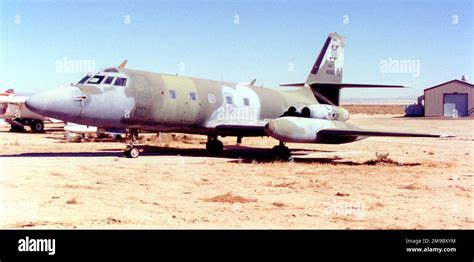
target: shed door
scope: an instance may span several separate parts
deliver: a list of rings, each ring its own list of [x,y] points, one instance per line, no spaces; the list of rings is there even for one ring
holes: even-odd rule
[[[466,94],[444,94],[444,99],[443,103],[444,107],[444,116],[453,116],[456,109],[459,117],[467,116],[468,110],[468,95]]]

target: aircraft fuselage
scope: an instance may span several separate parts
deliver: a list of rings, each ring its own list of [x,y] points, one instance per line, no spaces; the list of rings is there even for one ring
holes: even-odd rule
[[[51,117],[80,124],[108,128],[134,128],[151,131],[197,133],[221,135],[232,135],[230,131],[217,130],[213,127],[230,123],[234,125],[264,126],[268,120],[280,117],[290,106],[301,107],[318,103],[312,93],[310,89],[281,90],[259,87],[244,83],[239,84],[195,78],[124,69],[120,69],[115,72],[101,71],[94,76],[103,76],[100,84],[88,83],[78,83],[72,86],[46,92],[42,94],[42,101],[35,103],[37,109],[39,104],[45,114]],[[106,77],[125,78],[127,83],[123,86],[119,86],[112,84],[103,84]]]

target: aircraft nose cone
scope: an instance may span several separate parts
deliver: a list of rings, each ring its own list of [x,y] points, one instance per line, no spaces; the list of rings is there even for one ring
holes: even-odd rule
[[[46,111],[47,106],[48,102],[47,96],[46,96],[43,94],[37,94],[30,96],[25,102],[26,107],[33,112],[34,112],[41,115],[42,114]]]
[[[57,119],[65,121],[72,122],[77,118],[80,112],[81,108],[82,102],[78,100],[78,97],[81,96],[81,92],[78,88],[72,87],[66,88],[60,88],[47,91],[30,96],[25,102],[26,107],[33,112],[39,114],[43,116]]]

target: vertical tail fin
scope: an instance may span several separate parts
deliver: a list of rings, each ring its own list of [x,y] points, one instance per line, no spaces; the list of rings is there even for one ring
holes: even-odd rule
[[[310,89],[319,103],[324,104],[339,105],[340,95],[340,90],[343,88],[403,88],[403,86],[395,85],[354,84],[342,83],[344,56],[344,37],[334,32],[335,33],[330,33],[324,44],[322,49],[317,58],[305,83],[289,84],[280,85],[285,86],[301,87],[304,89]]]
[[[344,37],[334,32],[335,33],[330,33],[323,46],[315,62],[305,83],[306,84],[311,85],[317,83],[342,83],[344,56]]]

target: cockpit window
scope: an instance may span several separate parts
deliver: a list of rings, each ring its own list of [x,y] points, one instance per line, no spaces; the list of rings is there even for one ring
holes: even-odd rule
[[[111,84],[113,82],[114,78],[115,77],[110,76],[106,78],[104,82],[104,84]]]
[[[90,77],[90,75],[88,75],[84,77],[78,82],[78,84],[82,84],[86,82],[86,79],[87,81]]]
[[[125,86],[126,84],[127,79],[125,78],[118,77],[115,82],[114,85],[117,86]]]
[[[88,81],[86,82],[89,84],[100,84],[105,77],[106,76],[96,75],[93,77]]]

